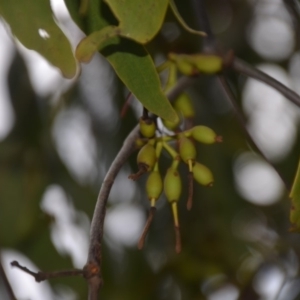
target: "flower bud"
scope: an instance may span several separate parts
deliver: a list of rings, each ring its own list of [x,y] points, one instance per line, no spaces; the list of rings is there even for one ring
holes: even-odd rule
[[[191,129],[192,135],[192,137],[197,141],[206,144],[212,144],[218,142],[222,142],[222,137],[217,135],[211,128],[205,126],[199,125]]]
[[[157,200],[162,192],[163,188],[163,184],[161,176],[159,172],[157,171],[152,171],[149,176],[146,183],[146,189],[147,195],[150,201],[151,201],[151,206],[155,206],[153,204],[155,204],[155,200]]]
[[[183,135],[182,135],[179,140],[179,153],[181,157],[181,158],[185,163],[189,164],[189,161],[194,161],[196,157],[196,149],[194,143],[188,138]]]
[[[156,152],[154,146],[148,142],[148,143],[141,148],[137,156],[138,172],[134,174],[129,175],[129,178],[135,181],[135,180],[139,179],[140,176],[149,171],[152,169],[157,159],[156,156]]]
[[[142,165],[148,170],[146,171],[150,171],[154,165],[156,161],[156,153],[155,149],[153,145],[149,143],[148,143],[142,147],[139,152],[137,156],[137,162],[139,166]]]
[[[179,199],[181,194],[182,186],[181,180],[179,172],[175,169],[171,168],[170,167],[167,171],[164,181],[164,190],[166,197],[169,202],[177,202]]]
[[[164,119],[162,120],[165,127],[170,130],[172,131],[176,129],[176,127],[177,129],[180,123],[180,119],[178,118],[176,122],[172,122]]]
[[[195,114],[194,108],[191,100],[188,94],[184,93],[183,93],[179,95],[179,97],[175,100],[174,105],[174,107],[177,112],[185,118],[194,118]]]
[[[170,60],[175,62],[178,69],[182,74],[189,76],[191,76],[195,74],[195,70],[196,70],[195,66],[190,62],[190,58],[188,55],[184,55],[180,54],[171,53],[170,52],[169,57]]]
[[[206,186],[212,186],[214,180],[212,172],[205,166],[204,165],[197,162],[196,162],[193,167],[193,176],[196,181],[200,184]]]
[[[199,55],[194,55],[194,61],[197,68],[200,72],[211,74],[214,74],[222,70],[223,61],[221,57],[215,55],[211,55],[197,54]]]
[[[156,131],[156,125],[154,121],[155,120],[149,119],[146,120],[142,118],[141,117],[139,121],[140,131],[143,137],[149,138],[153,137]]]

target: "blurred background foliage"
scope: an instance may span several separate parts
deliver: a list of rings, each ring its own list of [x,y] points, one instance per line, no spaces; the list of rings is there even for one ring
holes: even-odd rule
[[[181,254],[175,255],[173,222],[169,206],[163,196],[158,203],[158,209],[143,251],[137,251],[137,242],[145,222],[149,205],[144,189],[145,177],[137,182],[128,181],[127,176],[136,170],[135,155],[124,166],[113,187],[109,200],[105,225],[103,264],[104,284],[100,299],[215,300],[254,299],[300,299],[299,276],[300,239],[298,234],[289,232],[289,213],[290,203],[286,189],[271,165],[253,151],[230,105],[215,76],[200,76],[196,83],[187,90],[193,101],[196,113],[195,123],[209,126],[224,138],[224,143],[210,146],[198,145],[198,160],[208,166],[214,173],[215,181],[213,188],[195,187],[193,208],[189,213],[186,209],[187,191],[185,187],[179,206],[183,249]],[[45,81],[49,67],[34,77],[32,71],[41,57],[29,60],[25,49],[19,45],[10,48],[11,60],[0,81],[8,92],[7,99],[11,126],[1,132],[0,151],[0,239],[2,265],[18,299],[87,299],[87,284],[82,278],[69,278],[57,279],[41,284],[9,266],[9,262],[14,259],[35,270],[57,270],[83,267],[87,256],[89,226],[100,185],[110,164],[120,148],[126,136],[135,125],[142,111],[140,104],[134,101],[125,117],[120,119],[120,113],[128,92],[103,57],[97,55],[90,64],[84,65],[79,80],[72,83],[57,75],[56,81],[49,83],[46,92],[39,89],[39,81]],[[237,56],[258,67],[299,93],[300,71],[299,34],[295,28],[295,23],[282,1],[256,0],[241,1],[231,0],[206,0],[205,4],[211,24],[219,45],[225,51],[232,48]],[[277,167],[288,186],[291,186],[297,165],[300,147],[299,110],[281,95],[262,84],[229,71],[227,75],[241,111],[245,115],[247,128],[270,162]],[[169,10],[162,30],[147,47],[157,65],[164,61],[169,52],[192,53],[201,51],[201,39],[184,31]],[[184,19],[192,28],[200,28],[193,2],[177,0],[176,4]],[[8,299],[2,277],[0,283],[0,299]],[[167,156],[163,156],[161,163],[164,173],[170,161]],[[74,33],[75,27],[65,21],[64,26]],[[187,170],[182,166],[182,179],[187,181]]]

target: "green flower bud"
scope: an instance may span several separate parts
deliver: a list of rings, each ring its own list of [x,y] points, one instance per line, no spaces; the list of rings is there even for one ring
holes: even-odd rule
[[[155,122],[151,119],[143,120],[145,119],[141,118],[139,119],[140,131],[142,135],[143,136],[147,138],[152,138],[155,134],[156,130],[156,126]]]
[[[171,53],[170,52],[169,57],[170,60],[175,62],[178,69],[181,73],[185,75],[190,76],[195,74],[195,67],[192,62],[191,64],[190,58],[188,55]]]
[[[211,74],[214,74],[222,70],[223,61],[221,57],[215,55],[211,55],[197,54],[199,55],[194,55],[194,61],[197,68],[200,72]]]
[[[144,166],[146,169],[146,171],[150,171],[153,167],[156,161],[156,153],[155,149],[153,145],[149,143],[148,143],[142,147],[139,152],[137,156],[137,160],[138,166]]]
[[[183,59],[178,59],[176,62],[178,70],[183,74],[189,76],[195,75],[195,69],[194,65],[187,61]]]
[[[196,162],[193,167],[193,176],[196,181],[200,184],[206,186],[212,186],[214,180],[212,172],[205,166],[204,165],[197,162]]]
[[[206,144],[212,144],[218,142],[222,142],[222,137],[217,135],[211,128],[205,126],[199,125],[191,129],[192,135],[192,137],[197,141]]]
[[[157,159],[156,156],[156,152],[154,146],[150,143],[149,142],[141,148],[137,156],[138,172],[134,174],[129,175],[129,178],[135,181],[135,180],[139,179],[140,176],[149,171],[152,169]]]
[[[164,126],[170,130],[172,130],[172,131],[176,129],[176,127],[177,129],[180,123],[180,119],[178,118],[176,122],[171,122],[163,119],[162,121],[163,121]]]
[[[181,157],[182,160],[186,163],[190,165],[190,167],[192,167],[191,163],[195,160],[196,156],[196,149],[194,143],[188,138],[183,135],[182,135],[179,140],[179,153]],[[192,171],[191,169],[190,171]]]
[[[183,93],[175,100],[174,105],[174,107],[177,112],[185,118],[194,118],[195,114],[194,108],[191,100],[188,94],[184,93]]]
[[[182,189],[182,185],[180,176],[179,172],[175,169],[171,168],[170,167],[167,171],[164,181],[164,190],[166,197],[169,202],[176,202],[179,200],[181,193]]]
[[[159,197],[162,192],[163,188],[163,184],[161,176],[159,172],[160,171],[152,171],[149,176],[146,183],[146,189],[147,195],[149,199],[151,202],[151,206],[154,206],[155,202]]]

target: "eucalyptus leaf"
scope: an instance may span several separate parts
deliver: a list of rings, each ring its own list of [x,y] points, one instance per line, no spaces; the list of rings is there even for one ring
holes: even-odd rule
[[[59,28],[54,19],[49,0],[14,0],[6,1],[0,1],[0,14],[10,26],[12,33],[25,47],[36,51],[47,59],[50,63],[59,68],[64,76],[68,78],[74,77],[76,73],[76,62],[72,52],[71,46],[68,40],[60,28]]]
[[[128,88],[135,96],[148,110],[162,118],[175,123],[178,119],[178,116],[162,90],[160,81],[154,64],[150,56],[144,47],[132,41],[125,39],[120,39],[120,43],[106,47],[100,52],[106,57],[120,78]]]
[[[161,27],[165,16],[168,5],[168,0],[128,0],[125,2],[122,0],[104,0],[110,7],[116,17],[119,21],[120,35],[134,40],[138,42],[143,44],[148,42],[157,34]]]

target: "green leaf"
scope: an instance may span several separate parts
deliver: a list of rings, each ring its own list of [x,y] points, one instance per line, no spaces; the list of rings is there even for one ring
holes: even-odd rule
[[[0,2],[0,14],[10,26],[12,33],[25,47],[36,51],[47,59],[50,63],[59,68],[65,77],[70,78],[74,77],[76,73],[76,62],[72,52],[71,46],[68,40],[56,23],[54,19],[49,0],[13,0],[7,1],[5,0]]]
[[[124,0],[104,0],[110,7],[116,17],[119,21],[120,35],[134,40],[140,43],[146,43],[150,41],[157,33],[160,29],[162,25],[166,12],[168,4],[168,0],[126,0],[124,3]]]
[[[290,212],[290,221],[292,226],[290,230],[291,231],[293,231],[300,232],[300,160],[299,162],[297,172],[294,180],[292,188],[290,193],[290,197],[292,202],[292,204]]]
[[[135,96],[148,110],[162,118],[172,122],[177,121],[178,117],[175,111],[167,98],[162,91],[160,80],[156,71],[155,66],[150,56],[144,48],[144,47],[132,41],[125,39],[121,39],[118,44],[105,47],[101,52],[108,60],[120,78],[128,88]]]
[[[161,84],[152,59],[148,53],[142,45],[138,44],[131,40],[118,37],[106,39],[102,39],[100,44],[96,45],[100,47],[100,53],[107,59],[114,69],[119,77],[127,87],[144,106],[151,112],[162,118],[173,122],[177,120],[178,116],[167,98],[162,91]],[[83,58],[88,59],[94,54],[88,51],[93,50],[93,46],[90,45],[84,49],[80,49],[85,41],[92,41],[93,31],[95,38],[99,33],[101,38],[104,31],[100,34],[101,29],[113,32],[113,26],[110,26],[106,20],[101,14],[104,8],[97,0],[90,0],[87,12],[85,18],[80,18],[79,11],[79,7],[75,6],[74,2],[70,0],[65,1],[72,17],[86,34],[92,34],[83,40],[81,46],[79,45],[76,53],[84,53]]]

